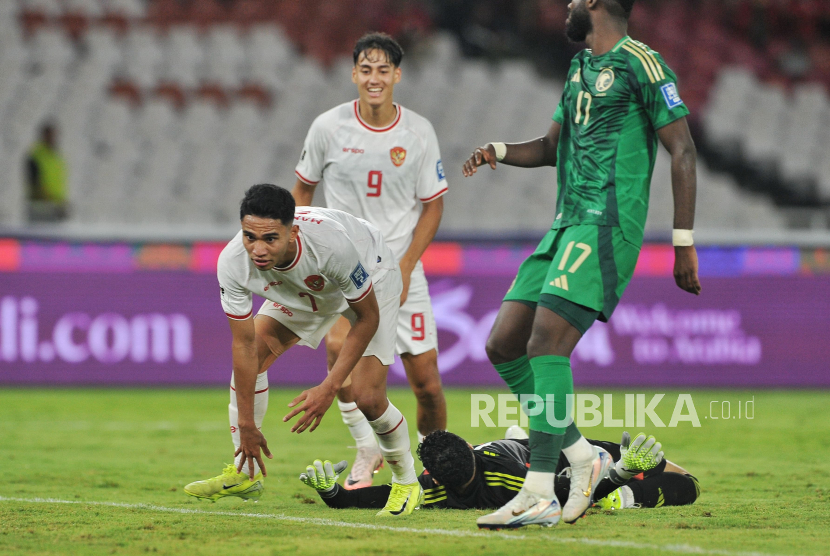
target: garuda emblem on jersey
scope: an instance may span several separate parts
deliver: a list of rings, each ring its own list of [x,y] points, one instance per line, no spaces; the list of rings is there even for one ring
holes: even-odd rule
[[[615,80],[615,76],[614,72],[612,68],[604,68],[600,73],[597,79],[595,86],[596,90],[601,93],[609,90],[612,86]]]
[[[390,150],[390,156],[393,163],[396,167],[400,167],[404,162],[407,154],[405,149],[401,147],[395,147]]]
[[[304,279],[304,282],[309,289],[319,292],[324,288],[325,284],[324,278],[319,275],[310,275]]]

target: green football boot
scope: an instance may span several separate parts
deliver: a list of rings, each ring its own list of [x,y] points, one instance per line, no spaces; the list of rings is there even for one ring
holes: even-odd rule
[[[237,472],[234,464],[228,464],[224,469],[222,474],[207,480],[193,482],[184,487],[185,494],[198,498],[210,500],[214,502],[220,498],[232,496],[239,497],[246,501],[250,499],[257,501],[264,491],[264,479],[261,472],[255,476],[254,480],[250,480],[248,474],[241,474]]]
[[[405,484],[393,483],[392,488],[385,507],[375,515],[381,517],[393,517],[409,515],[422,504],[424,496],[420,483],[417,481],[410,484]]]
[[[594,504],[603,510],[609,511],[614,510],[619,510],[623,508],[623,504],[621,488],[619,488],[598,501]]]

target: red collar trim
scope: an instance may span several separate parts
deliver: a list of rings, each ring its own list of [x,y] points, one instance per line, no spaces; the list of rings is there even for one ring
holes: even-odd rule
[[[394,104],[397,111],[397,116],[393,123],[384,128],[376,128],[369,125],[364,121],[360,115],[358,106],[359,100],[354,100],[354,113],[356,118],[361,125],[368,130],[373,132],[380,133],[388,131],[394,128],[398,124],[401,119],[402,113],[402,108],[399,104]]]
[[[282,272],[288,271],[296,267],[301,257],[303,250],[301,239],[299,233],[296,238],[297,246],[297,252],[294,259],[291,264],[286,267],[274,267],[274,271],[275,270]]]

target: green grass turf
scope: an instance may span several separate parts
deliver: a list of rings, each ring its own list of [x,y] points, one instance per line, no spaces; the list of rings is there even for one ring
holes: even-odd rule
[[[703,391],[692,393],[702,427],[682,423],[676,428],[644,427],[663,442],[667,457],[698,476],[704,492],[696,504],[688,507],[591,513],[575,525],[561,524],[554,529],[529,528],[514,532],[478,532],[474,523],[479,511],[422,510],[405,519],[379,520],[368,510],[330,510],[296,477],[314,458],[351,459],[348,435],[337,414],[331,411],[317,431],[293,436],[281,419],[299,389],[271,390],[270,411],[263,428],[275,457],[268,465],[267,492],[257,505],[232,498],[212,504],[187,497],[181,488],[188,482],[217,475],[231,458],[226,389],[180,390],[49,390],[7,389],[0,391],[0,466],[4,473],[0,504],[0,553],[39,554],[144,554],[284,554],[523,554],[541,550],[565,550],[570,554],[630,554],[654,551],[630,543],[718,554],[828,554],[829,486],[826,443],[830,401],[829,392]],[[448,390],[449,428],[476,444],[501,437],[504,428],[470,427],[470,391]],[[755,419],[708,420],[710,400],[731,400],[734,414],[737,401],[755,398]],[[378,530],[238,515],[247,513],[313,518],[415,529],[411,531]],[[406,390],[394,390],[389,397],[407,416],[414,436],[414,397]],[[587,437],[618,440],[622,428],[583,428]],[[656,411],[667,425],[678,393],[669,393]],[[7,500],[45,498],[78,502],[70,504]],[[229,514],[179,513],[164,510],[182,509]],[[115,502],[129,506],[90,505],[86,502]],[[436,533],[433,529],[457,531],[462,537]],[[622,406],[623,395],[617,391],[613,400]],[[712,414],[720,417],[720,403],[715,403]],[[375,483],[390,478],[385,469]],[[623,417],[622,407],[615,407],[614,416]]]

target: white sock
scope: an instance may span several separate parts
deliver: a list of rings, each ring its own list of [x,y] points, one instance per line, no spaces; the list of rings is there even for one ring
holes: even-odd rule
[[[528,471],[525,480],[523,484],[525,489],[546,499],[552,499],[554,492],[554,473]]]
[[[415,482],[417,478],[414,466],[414,459],[411,453],[407,422],[401,413],[390,401],[388,407],[381,417],[374,421],[369,421],[370,426],[377,435],[379,445],[382,454],[389,465],[393,475],[393,482],[400,484],[410,484]]]
[[[632,508],[636,507],[633,491],[627,486],[622,486],[620,489],[622,504],[622,509],[628,508]]]
[[[595,455],[594,447],[583,436],[570,446],[562,450],[568,460],[572,464],[580,464],[594,459]]]
[[[257,428],[261,430],[264,418],[268,405],[268,392],[269,388],[268,383],[267,372],[258,374],[255,388],[254,405],[254,418]],[[241,445],[240,434],[238,426],[238,410],[234,379],[232,377],[230,389],[229,418],[231,434],[235,450]],[[258,474],[260,471],[258,463],[254,460],[254,475]],[[238,466],[242,455],[235,457],[234,464]],[[247,469],[243,469],[243,473],[247,473]]]
[[[351,435],[355,441],[357,448],[367,448],[379,450],[378,444],[371,426],[366,418],[354,402],[345,403],[338,400],[338,406],[340,410],[342,419],[347,426]]]

